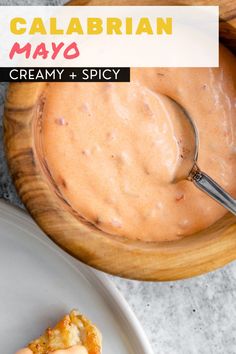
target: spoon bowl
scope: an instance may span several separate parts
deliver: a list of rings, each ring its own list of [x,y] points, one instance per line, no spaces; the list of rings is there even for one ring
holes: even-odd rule
[[[181,126],[184,133],[181,139],[182,141],[180,151],[180,163],[176,169],[174,178],[173,183],[179,182],[179,181],[188,179],[193,167],[196,163],[198,158],[199,144],[199,136],[198,131],[194,122],[191,118],[190,115],[182,105],[172,98],[168,97],[172,102],[173,105],[175,105],[178,112],[178,118],[181,122]]]
[[[201,190],[207,194],[228,210],[233,214],[236,215],[236,200],[231,196],[219,185],[209,176],[205,173],[201,171],[197,164],[199,148],[199,136],[197,128],[194,121],[185,109],[176,101],[172,99],[173,103],[184,113],[180,116],[183,117],[188,124],[189,133],[191,136],[190,140],[192,145],[188,148],[189,152],[185,158],[185,162],[183,166],[182,163],[177,171],[174,181],[175,183],[181,180],[187,179],[192,182]]]

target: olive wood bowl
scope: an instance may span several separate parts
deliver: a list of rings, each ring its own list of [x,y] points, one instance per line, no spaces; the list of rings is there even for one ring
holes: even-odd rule
[[[46,83],[15,83],[9,85],[5,104],[4,135],[6,156],[11,174],[17,190],[24,204],[36,222],[53,241],[76,258],[91,266],[112,274],[128,278],[153,281],[163,281],[174,280],[191,277],[214,270],[236,259],[236,218],[228,213],[221,219],[209,228],[178,241],[157,243],[147,243],[139,241],[131,241],[125,238],[113,236],[101,231],[83,219],[68,206],[58,192],[55,186],[51,185],[50,180],[42,167],[40,155],[35,144],[35,137],[40,126],[40,119],[43,108],[43,102]],[[173,1],[145,0],[129,0],[128,4],[125,0],[103,0],[81,1],[74,0],[69,4],[76,5],[198,5],[220,5],[220,38],[232,51],[236,51],[236,5],[235,0],[208,1],[178,0]]]

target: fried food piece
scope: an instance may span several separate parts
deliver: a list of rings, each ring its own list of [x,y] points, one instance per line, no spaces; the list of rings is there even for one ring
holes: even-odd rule
[[[27,347],[35,354],[50,354],[58,350],[64,350],[70,348],[74,346],[81,346],[81,352],[84,353],[85,352],[89,354],[101,354],[102,346],[102,340],[101,335],[99,331],[96,326],[91,323],[86,317],[82,315],[77,311],[73,310],[67,315],[53,328],[48,328],[43,335],[39,338],[31,342]]]

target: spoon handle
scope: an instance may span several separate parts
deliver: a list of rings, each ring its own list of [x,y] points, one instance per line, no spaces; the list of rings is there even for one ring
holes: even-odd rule
[[[233,198],[222,188],[211,178],[206,174],[201,171],[197,168],[191,173],[190,178],[193,182],[198,188],[206,193],[227,209],[236,216],[236,200]]]

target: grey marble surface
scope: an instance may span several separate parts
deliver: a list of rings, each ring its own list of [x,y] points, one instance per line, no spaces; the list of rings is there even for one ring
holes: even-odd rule
[[[155,354],[236,354],[236,262],[213,273],[189,280],[165,283],[147,283],[127,280],[111,277],[112,280],[123,294],[140,321],[152,345]],[[3,150],[3,141],[2,118],[3,106],[6,84],[0,84],[0,196],[19,206],[23,207],[15,191],[8,173]],[[38,1],[25,0],[4,1],[0,0],[0,5],[12,4],[17,5],[50,5],[63,3],[59,0],[55,1],[44,0]]]

